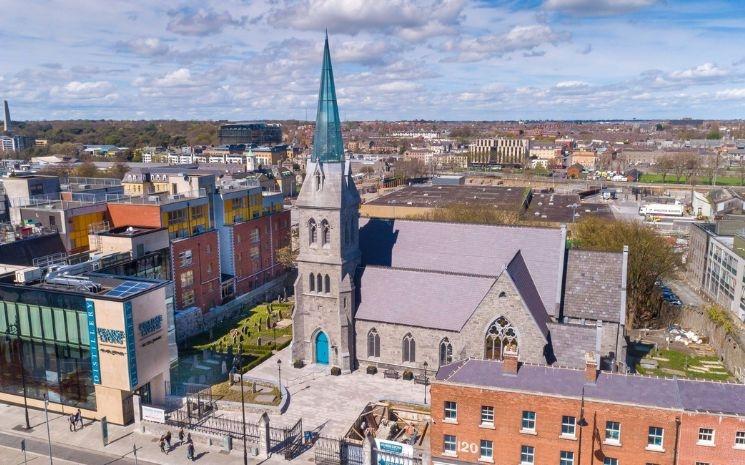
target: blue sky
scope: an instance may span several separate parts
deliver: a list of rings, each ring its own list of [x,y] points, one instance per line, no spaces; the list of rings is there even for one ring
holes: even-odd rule
[[[0,33],[0,98],[9,99],[14,119],[281,119],[314,117],[324,31],[328,27],[342,119],[539,119],[674,118],[687,116],[706,118],[745,118],[745,1],[611,0],[528,0],[524,1],[406,0],[203,0],[199,1],[151,0],[0,0],[3,23]]]

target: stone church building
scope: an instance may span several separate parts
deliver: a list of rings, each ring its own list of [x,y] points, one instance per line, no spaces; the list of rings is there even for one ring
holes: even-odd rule
[[[625,327],[627,253],[601,253],[566,249],[566,229],[461,224],[359,218],[360,198],[351,175],[351,166],[345,159],[329,50],[326,39],[312,154],[306,168],[306,177],[295,206],[299,223],[298,277],[295,286],[296,305],[294,315],[293,359],[341,368],[344,373],[373,364],[382,369],[421,371],[464,358],[501,359],[506,349],[516,350],[522,362],[584,368],[586,352],[595,353],[603,370],[625,369],[626,355]]]

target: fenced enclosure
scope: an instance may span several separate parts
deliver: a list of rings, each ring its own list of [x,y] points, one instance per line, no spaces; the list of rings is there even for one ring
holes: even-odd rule
[[[319,436],[315,443],[314,452],[316,464],[323,465],[364,465],[364,451],[361,443],[343,438],[335,438]]]

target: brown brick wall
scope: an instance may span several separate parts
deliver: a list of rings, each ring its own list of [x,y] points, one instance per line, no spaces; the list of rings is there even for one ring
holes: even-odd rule
[[[234,243],[234,259],[236,274],[236,295],[244,294],[265,283],[284,272],[284,268],[277,263],[276,251],[289,243],[290,211],[283,211],[271,215],[262,217],[235,225],[233,237]],[[251,243],[251,232],[256,229],[259,233],[259,241],[255,244]],[[251,247],[259,246],[259,256],[256,260],[251,258]]]
[[[579,422],[581,405],[580,399],[540,396],[531,394],[470,388],[439,384],[433,384],[431,393],[433,422],[431,442],[433,460],[443,456],[443,434],[456,435],[458,445],[457,460],[474,463],[479,462],[479,453],[471,452],[472,448],[478,448],[481,439],[492,440],[494,445],[494,464],[517,465],[520,461],[520,452],[522,444],[535,447],[535,465],[558,465],[561,451],[574,451],[574,465],[602,465],[605,456],[617,458],[621,465],[644,465],[648,463],[659,465],[673,465],[673,459],[676,428],[675,418],[679,413],[675,411],[591,402],[585,402],[584,416],[588,424],[584,427],[576,426],[576,439],[568,439],[560,437],[562,416],[567,415],[575,416]],[[664,428],[664,452],[646,451],[648,426],[658,426]],[[603,444],[606,420],[616,421],[621,424],[621,435],[620,446]],[[520,432],[523,409],[536,412],[536,429],[534,435]],[[494,429],[490,429],[479,426],[481,405],[493,406],[495,411]],[[443,422],[445,400],[456,400],[458,407],[457,425]]]
[[[183,308],[187,306],[184,301],[184,289],[181,283],[181,276],[190,270],[193,274],[194,306],[199,306],[204,313],[222,302],[221,293],[220,269],[218,245],[218,232],[214,230],[191,237],[171,241],[171,254],[173,266],[173,275],[177,308]],[[190,266],[181,266],[179,254],[187,250],[192,250],[192,262]]]
[[[745,431],[745,418],[720,415],[697,413],[683,413],[682,418],[679,454],[679,465],[694,465],[699,462],[715,465],[745,464],[745,445],[735,449],[735,435],[737,431]],[[714,446],[698,444],[699,427],[714,429]]]

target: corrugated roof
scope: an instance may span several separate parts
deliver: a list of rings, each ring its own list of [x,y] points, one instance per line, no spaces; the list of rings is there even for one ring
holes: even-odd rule
[[[740,415],[745,415],[745,384],[723,383],[617,374],[599,371],[596,383],[586,383],[584,369],[574,369],[523,364],[516,375],[506,375],[502,372],[503,362],[498,361],[471,359],[442,367],[435,376],[438,381],[456,383],[488,388],[517,390],[539,394],[581,398],[583,387],[585,399],[635,404],[645,406]]]

